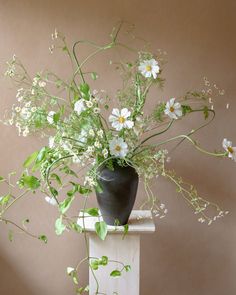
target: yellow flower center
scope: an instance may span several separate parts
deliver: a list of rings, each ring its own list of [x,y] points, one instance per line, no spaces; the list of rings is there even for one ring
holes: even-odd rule
[[[117,152],[121,151],[121,147],[118,145],[116,145],[115,149]]]
[[[149,65],[146,66],[146,71],[151,71],[152,69],[153,68]]]
[[[175,108],[174,110],[174,107],[170,107],[170,112],[174,112]]]
[[[125,122],[125,118],[122,116],[121,115],[118,119],[119,123],[121,123],[121,124]]]
[[[227,148],[229,153],[233,154],[234,151],[232,147],[229,147]]]

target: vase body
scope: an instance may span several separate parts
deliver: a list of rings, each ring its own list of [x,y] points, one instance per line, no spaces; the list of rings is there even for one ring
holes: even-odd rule
[[[125,167],[115,166],[113,171],[106,167],[100,168],[99,173],[98,180],[103,192],[96,192],[98,204],[104,220],[108,225],[112,225],[116,224],[123,225],[127,223],[135,202],[137,191],[139,178],[137,173],[135,169],[129,166]]]

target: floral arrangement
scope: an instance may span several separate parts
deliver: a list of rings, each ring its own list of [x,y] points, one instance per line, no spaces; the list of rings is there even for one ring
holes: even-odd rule
[[[34,133],[48,139],[48,145],[33,153],[23,162],[24,170],[15,184],[10,180],[14,177],[11,172],[7,178],[1,176],[0,181],[8,185],[8,192],[2,195],[0,201],[0,221],[15,226],[23,232],[46,243],[47,239],[46,235],[32,234],[28,228],[28,219],[24,220],[22,226],[6,217],[7,212],[18,200],[35,191],[41,191],[49,204],[58,208],[59,215],[55,223],[56,234],[60,235],[68,229],[86,235],[86,230],[77,223],[78,218],[85,218],[85,213],[99,218],[94,229],[103,240],[107,235],[107,227],[105,222],[101,220],[98,208],[87,208],[87,201],[91,192],[101,190],[98,179],[98,168],[104,165],[112,170],[114,165],[135,167],[144,185],[148,197],[140,208],[149,208],[155,216],[164,217],[167,212],[165,206],[155,195],[151,188],[151,180],[161,175],[175,184],[177,191],[190,206],[200,222],[210,224],[229,212],[221,210],[219,206],[204,199],[191,184],[187,183],[173,171],[166,167],[170,157],[165,145],[170,142],[176,142],[176,147],[186,141],[201,152],[213,157],[228,157],[236,161],[236,149],[229,140],[223,139],[223,151],[211,152],[203,149],[192,136],[205,127],[214,119],[215,115],[211,98],[225,93],[215,85],[211,86],[207,78],[204,78],[204,88],[198,91],[189,91],[181,97],[174,97],[158,103],[150,114],[146,114],[144,107],[151,87],[158,89],[164,86],[163,72],[167,54],[159,49],[156,55],[144,50],[135,50],[120,42],[119,37],[121,25],[113,29],[109,43],[103,46],[87,41],[76,41],[71,50],[64,36],[55,30],[52,36],[54,44],[49,48],[52,54],[55,49],[61,49],[69,59],[72,66],[72,75],[66,81],[50,71],[39,72],[32,79],[16,55],[9,63],[5,75],[11,78],[18,88],[16,96],[17,100],[3,122],[16,127],[20,136],[27,136]],[[129,62],[120,62],[115,64],[123,81],[122,88],[117,91],[115,104],[104,90],[98,91],[90,88],[89,79],[98,80],[98,74],[92,70],[84,70],[85,64],[97,54],[117,47],[127,48],[136,54],[136,60]],[[197,112],[202,116],[204,123],[188,133],[174,136],[161,141],[159,136],[165,133],[181,120]],[[96,258],[87,257],[75,267],[68,267],[67,272],[72,278],[78,295],[88,291],[89,286],[80,286],[78,280],[78,268],[81,263],[87,261],[96,278],[96,269],[109,263],[109,258],[105,256]],[[82,195],[84,203],[77,216],[69,216],[69,210],[78,194]],[[95,50],[81,62],[79,62],[77,46],[87,43]],[[130,266],[120,262],[121,268],[113,271],[110,276],[120,276],[122,272],[130,270]],[[8,234],[11,241],[13,237],[12,229]],[[104,294],[99,292],[99,283],[97,282],[97,294]],[[128,224],[124,228],[124,235],[128,230]],[[14,194],[14,189],[20,191],[19,195]],[[84,176],[79,178],[78,174],[82,171]]]

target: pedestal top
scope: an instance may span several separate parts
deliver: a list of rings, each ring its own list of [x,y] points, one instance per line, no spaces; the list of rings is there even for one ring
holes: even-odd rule
[[[128,233],[150,233],[155,232],[155,225],[153,221],[151,211],[149,210],[133,210],[131,213],[128,223],[129,226]],[[89,216],[89,215],[85,213],[84,216],[85,216],[84,220],[85,230],[89,232],[95,232],[95,223],[102,220],[102,218],[95,217]],[[108,225],[108,232],[111,233],[123,233],[124,231],[124,227],[122,226],[114,226]],[[79,217],[77,222],[82,228],[83,226],[83,219]],[[82,216],[82,213],[80,213],[80,216]]]

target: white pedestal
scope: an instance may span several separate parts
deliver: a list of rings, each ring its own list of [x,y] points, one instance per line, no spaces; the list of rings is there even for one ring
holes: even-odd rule
[[[122,268],[121,264],[114,262],[110,262],[105,266],[100,266],[99,269],[94,271],[99,282],[99,294],[114,295],[139,295],[140,265],[140,234],[151,233],[155,231],[155,226],[152,217],[151,212],[146,210],[133,210],[129,220],[129,230],[127,235],[123,238],[123,233],[124,229],[122,226],[116,227],[112,226],[108,226],[108,234],[104,242],[96,234],[94,228],[94,224],[99,220],[95,217],[85,218],[85,227],[87,232],[89,232],[89,252],[90,257],[98,257],[107,256],[109,260],[115,260],[131,266],[131,271],[127,272],[123,271],[121,277],[111,277],[110,274],[113,270]],[[93,295],[97,294],[96,291],[97,284],[90,269],[89,276],[89,294]],[[81,219],[77,222],[81,225]]]

